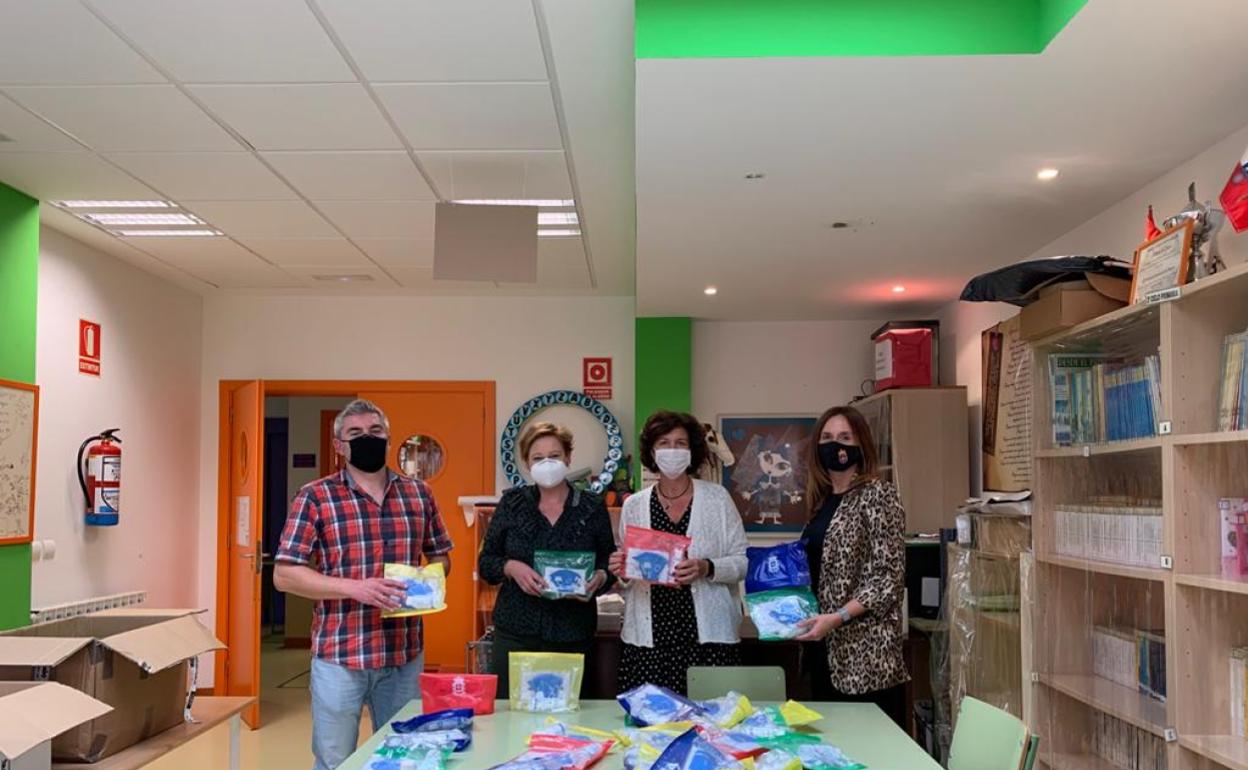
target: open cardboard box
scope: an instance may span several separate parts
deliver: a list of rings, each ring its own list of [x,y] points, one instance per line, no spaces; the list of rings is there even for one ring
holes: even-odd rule
[[[0,681],[53,681],[72,688],[111,707],[111,711],[64,733],[52,742],[52,756],[59,761],[95,762],[183,722],[186,712],[191,660],[202,653],[225,648],[197,619],[193,610],[119,610],[40,624],[0,633]]]
[[[1026,340],[1036,340],[1059,332],[1127,305],[1131,280],[1093,273],[1086,273],[1084,280],[1059,282],[1038,289],[1038,298],[1023,308],[1020,314],[1020,336]]]
[[[32,683],[0,682],[0,751],[0,770],[50,770],[52,754],[51,742],[57,735],[111,712],[110,707],[72,688],[49,682]]]

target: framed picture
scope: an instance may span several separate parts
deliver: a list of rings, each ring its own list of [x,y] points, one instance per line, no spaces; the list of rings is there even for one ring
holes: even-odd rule
[[[1193,221],[1189,219],[1136,249],[1130,297],[1130,304],[1156,300],[1186,283],[1188,275],[1194,226]]]
[[[729,491],[742,515],[746,531],[797,532],[802,530],[806,521],[807,450],[817,417],[808,415],[792,416],[760,415],[756,416],[720,416],[720,435],[737,460],[734,464],[723,469],[723,484]]]
[[[0,544],[15,544],[30,543],[33,536],[38,425],[39,391],[37,386],[0,379]]]

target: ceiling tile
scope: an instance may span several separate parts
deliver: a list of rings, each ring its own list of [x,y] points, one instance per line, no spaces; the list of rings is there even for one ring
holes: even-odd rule
[[[231,267],[250,267],[264,262],[241,245],[226,237],[146,237],[120,238],[122,242],[135,246],[170,263],[182,267],[206,264],[212,264]]]
[[[407,153],[402,151],[359,152],[269,152],[262,155],[270,163],[307,198],[322,200],[435,200],[434,194]]]
[[[433,261],[433,238],[421,239],[385,239],[359,238],[354,241],[374,261],[388,268],[428,268],[431,272]]]
[[[324,290],[346,289],[355,291],[382,288],[394,288],[397,284],[385,271],[373,265],[366,266],[334,267],[314,266],[284,266],[284,270],[300,279],[304,285]],[[330,280],[341,276],[368,276],[371,280],[364,281]]]
[[[348,240],[341,238],[248,238],[243,241],[246,246],[270,261],[283,266],[338,267],[370,266],[372,264],[367,257]]]
[[[192,86],[192,92],[258,150],[325,150],[402,149],[402,144],[363,87],[358,84],[321,84],[317,85],[272,85]]]
[[[93,154],[84,151],[65,153],[0,153],[0,180],[41,200],[84,199],[149,199],[158,197],[155,192],[122,171],[113,167]]]
[[[166,82],[162,76],[76,0],[39,0],[34,2],[7,5],[0,29],[0,82],[18,84],[88,83],[153,83]]]
[[[299,196],[250,153],[238,152],[234,153],[125,153],[109,154],[108,158],[170,197],[179,200],[291,200]]]
[[[509,152],[425,152],[418,156],[422,164],[430,174],[442,195],[449,199],[571,199],[573,195],[563,151],[544,151],[534,152],[513,151]]]
[[[384,84],[375,86],[377,93],[413,147],[418,150],[436,149],[560,149],[562,144],[550,89],[545,83],[428,84]]]
[[[217,151],[241,149],[236,141],[189,99],[171,85],[67,87],[17,87],[5,89],[11,97],[64,129],[97,151]]]
[[[167,0],[92,0],[92,4],[131,40],[175,78],[183,82],[355,82],[354,75],[303,0],[180,0],[173,9]]]
[[[234,267],[230,266],[206,264],[184,267],[187,272],[222,289],[269,289],[300,288],[304,286],[300,279],[287,273],[280,269],[258,261],[255,265]]]
[[[0,135],[7,137],[9,141],[0,141],[0,151],[75,151],[83,149],[81,145],[65,134],[4,97],[0,95]]]
[[[580,238],[547,238],[539,239],[538,250],[538,287],[542,289],[591,289],[591,282],[583,243]]]
[[[407,238],[425,240],[432,244],[434,225],[434,202],[315,201],[316,206],[350,238]]]
[[[336,237],[340,234],[309,206],[301,201],[180,201],[186,208],[229,235],[240,239],[253,238],[305,238]]]
[[[406,0],[370,0],[367,12],[361,12],[358,0],[321,0],[320,6],[366,77],[372,81],[494,81],[545,80],[547,73],[531,3],[514,0],[457,0],[453,2],[431,3]]]
[[[432,267],[410,267],[408,268],[386,268],[388,272],[405,288],[413,289],[425,294],[465,294],[480,295],[497,293],[497,288],[493,282],[483,281],[435,280],[432,275]]]

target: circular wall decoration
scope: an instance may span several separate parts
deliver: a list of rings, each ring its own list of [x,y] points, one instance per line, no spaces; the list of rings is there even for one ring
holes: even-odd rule
[[[515,411],[505,427],[500,440],[500,457],[506,477],[511,485],[519,486],[526,483],[520,471],[521,464],[516,455],[519,437],[522,427],[531,417],[548,408],[558,406],[575,406],[584,409],[604,428],[607,438],[608,451],[603,463],[603,469],[589,484],[589,490],[595,493],[601,493],[611,484],[623,458],[623,436],[618,421],[605,405],[591,397],[579,392],[567,390],[554,390],[528,400]]]

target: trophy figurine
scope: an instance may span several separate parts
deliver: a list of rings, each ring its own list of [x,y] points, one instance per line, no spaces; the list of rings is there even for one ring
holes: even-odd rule
[[[1188,188],[1189,200],[1188,205],[1178,213],[1165,220],[1162,226],[1165,231],[1180,225],[1186,220],[1193,221],[1192,238],[1190,280],[1198,280],[1214,274],[1226,267],[1218,251],[1216,236],[1226,220],[1225,212],[1215,207],[1210,201],[1197,202],[1194,181]]]

